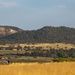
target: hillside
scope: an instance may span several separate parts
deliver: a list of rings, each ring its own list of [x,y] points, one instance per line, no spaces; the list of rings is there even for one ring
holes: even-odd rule
[[[8,43],[68,43],[75,44],[75,28],[63,27],[65,26],[57,27],[46,26],[42,28],[37,30],[27,31],[21,31],[17,33],[10,35],[9,35],[5,37],[0,38],[0,42],[1,44]]]
[[[19,31],[20,31],[22,30],[16,27],[10,26],[0,26],[0,37],[2,37],[16,33]]]

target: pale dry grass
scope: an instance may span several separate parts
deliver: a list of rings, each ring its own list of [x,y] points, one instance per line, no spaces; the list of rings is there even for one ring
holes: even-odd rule
[[[64,50],[67,49],[68,50],[72,48],[75,48],[75,45],[74,44],[70,44],[60,43],[42,43],[30,44],[32,43],[28,44],[26,43],[24,44],[13,44],[14,48],[15,47],[17,47],[19,45],[23,48],[26,46],[28,46],[32,49],[33,46],[35,50],[36,47],[42,47],[43,50],[50,50],[50,48],[56,49],[59,50],[57,49],[63,48]],[[3,48],[11,46],[12,44],[8,44],[4,45],[0,45],[0,47],[5,47]]]
[[[59,48],[68,49],[66,50],[73,48],[75,48],[75,45],[74,44],[70,44],[60,43],[51,43],[53,44],[47,43],[37,43],[35,44],[20,44],[21,47],[27,46],[32,47],[32,46],[37,47],[41,47],[46,50],[47,49],[53,48],[56,49],[61,49]]]
[[[17,64],[14,64],[6,65],[2,66],[4,65],[0,66],[0,75],[75,75],[75,62],[70,62],[56,63],[51,63],[53,62],[49,63],[40,64],[36,63],[28,63],[30,64],[23,63],[19,64],[21,63]]]

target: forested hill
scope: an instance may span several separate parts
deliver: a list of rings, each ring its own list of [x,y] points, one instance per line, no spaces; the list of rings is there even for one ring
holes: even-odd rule
[[[55,42],[60,43],[70,43],[75,44],[75,28],[63,27],[65,26],[57,27],[46,26],[42,28],[37,30],[27,31],[21,31],[17,33],[10,35],[9,35],[5,37],[0,38],[0,43],[57,43]]]

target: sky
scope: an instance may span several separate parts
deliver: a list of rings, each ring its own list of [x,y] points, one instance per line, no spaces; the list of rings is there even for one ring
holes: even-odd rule
[[[45,26],[61,26],[74,27],[75,29],[75,0],[0,0],[0,25],[2,25],[15,26],[25,30],[35,30],[41,28]]]

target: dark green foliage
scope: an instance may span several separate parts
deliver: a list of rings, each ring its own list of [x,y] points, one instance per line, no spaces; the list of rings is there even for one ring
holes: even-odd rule
[[[22,47],[18,45],[17,50],[22,50]]]
[[[75,61],[75,58],[54,58],[53,61],[56,62],[64,62],[64,61],[68,62]]]
[[[47,26],[40,29],[31,31],[21,31],[15,34],[0,38],[0,44],[11,43],[57,43],[55,42],[60,43],[70,43],[75,44],[75,29],[74,28],[62,27],[64,26],[60,27],[51,27]]]
[[[58,58],[75,58],[75,49],[74,49],[70,50],[72,49],[68,50],[62,50],[64,49],[60,50],[62,49],[58,50],[53,49],[51,50],[37,50],[39,49],[32,51],[29,56],[34,56],[32,57],[37,56],[45,57]]]

